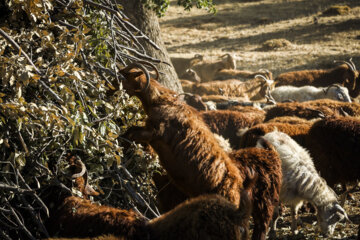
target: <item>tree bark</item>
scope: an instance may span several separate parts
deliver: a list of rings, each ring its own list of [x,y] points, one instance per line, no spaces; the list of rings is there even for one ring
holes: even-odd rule
[[[179,93],[183,91],[180,83],[167,51],[160,34],[160,27],[159,23],[158,18],[154,12],[144,7],[140,0],[117,0],[123,7],[123,11],[127,16],[130,20],[130,22],[134,25],[152,40],[161,50],[157,50],[150,44],[148,42],[139,40],[146,50],[147,54],[160,60],[168,63],[172,66],[162,63],[158,64],[157,66],[160,73],[159,82],[171,89]]]

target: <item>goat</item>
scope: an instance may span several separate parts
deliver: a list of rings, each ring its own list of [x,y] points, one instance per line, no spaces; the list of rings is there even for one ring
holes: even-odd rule
[[[215,74],[219,71],[223,69],[236,69],[236,62],[233,56],[229,54],[226,54],[220,57],[223,59],[216,61],[201,61],[191,66],[191,69],[195,71],[200,78],[202,83],[203,82],[207,82],[215,80],[214,79]]]
[[[328,86],[332,84],[340,84],[347,88],[349,91],[350,96],[354,98],[358,96],[360,91],[360,83],[359,74],[356,70],[355,64],[351,60],[340,65],[336,67],[331,69],[309,70],[298,71],[283,73],[275,78],[275,87],[287,85],[296,86],[301,86],[310,85],[316,87],[324,87]]]
[[[330,117],[315,122],[311,127],[306,137],[306,140],[304,146],[308,148],[314,160],[315,166],[331,187],[332,185],[340,183],[344,186],[348,183],[356,183],[360,176],[360,163],[359,159],[360,151],[360,119],[355,117],[351,117]],[[345,199],[347,192],[345,192],[341,198],[341,204],[345,204]]]
[[[138,64],[132,64],[119,72],[124,76],[123,86],[130,96],[137,96],[143,104],[144,109],[148,116],[145,127],[132,127],[125,133],[125,137],[136,142],[147,143],[157,152],[162,165],[166,170],[173,183],[183,192],[190,197],[206,193],[216,193],[222,195],[237,206],[241,205],[248,208],[241,199],[241,193],[244,188],[242,183],[250,178],[247,166],[239,167],[220,146],[210,130],[203,121],[198,111],[178,100],[175,92],[164,87],[155,80],[150,78],[145,68]],[[257,222],[261,223],[254,231],[252,239],[265,239],[266,232],[268,224],[267,219],[259,219],[260,215],[253,215]],[[273,150],[263,150],[255,153],[267,155],[268,161],[273,161],[272,165],[280,167],[280,161]],[[258,205],[265,208],[273,209],[276,195],[272,195],[272,200],[259,198],[253,205]],[[278,177],[277,173],[270,172],[274,178]],[[113,85],[118,88],[116,80]],[[244,219],[244,224],[249,220]]]
[[[192,69],[186,69],[184,73],[182,75],[181,74],[179,78],[183,80],[187,80],[193,82],[197,82],[197,83],[201,82],[201,80],[197,73]]]
[[[45,240],[128,240],[128,239],[124,237],[120,237],[112,235],[104,235],[100,236],[87,238],[48,238]]]
[[[255,78],[256,75],[262,75],[266,77],[268,79],[273,79],[272,73],[266,69],[260,69],[259,71],[255,72],[245,70],[229,69],[223,69],[216,73],[213,80],[222,80],[235,79],[244,81]]]
[[[194,57],[190,58],[174,58],[176,57],[171,58],[171,61],[178,76],[179,77],[183,75],[186,71],[188,69],[193,65],[196,63],[204,60],[203,56],[200,54],[195,54]]]
[[[282,117],[278,117],[271,119],[265,123],[281,123],[298,124],[308,124],[310,120],[293,116],[280,116]]]
[[[352,102],[353,103],[341,102],[328,99],[322,99],[302,103],[294,102],[282,103],[278,103],[277,105],[265,108],[264,109],[267,113],[264,121],[267,121],[273,118],[283,116],[295,116],[307,119],[311,119],[321,117],[327,116],[331,116],[335,114],[339,115],[339,114],[343,113],[350,116],[360,116],[360,104]]]
[[[299,124],[292,124],[288,122],[267,122],[255,125],[251,128],[247,129],[239,129],[237,134],[240,138],[239,148],[254,147],[258,139],[266,134],[275,130],[286,133],[296,140],[302,147],[305,140],[305,135],[307,135],[309,130],[313,123],[309,121],[310,122],[306,122]]]
[[[187,83],[186,85],[182,83],[183,91],[198,94],[201,96],[206,95],[223,95],[228,97],[232,97],[243,98],[244,101],[254,101],[263,99],[267,93],[268,89],[271,88],[272,80],[269,80],[262,76],[261,79],[256,78],[243,82],[236,80],[215,81],[203,83]]]
[[[262,151],[265,149],[256,148],[242,149],[230,152],[229,154],[239,169],[243,169],[246,165],[249,169],[254,169],[258,176],[254,185],[251,189],[252,203],[252,215],[255,222],[252,239],[264,239],[267,227],[269,226],[273,213],[274,208],[278,203],[281,181],[281,164],[272,148],[264,143],[265,148],[270,147],[266,152]],[[170,209],[186,199],[186,195],[181,195],[181,193],[166,174],[165,175],[157,176],[154,181],[161,194],[157,195],[160,205]]]
[[[73,196],[70,196],[63,199],[60,197],[54,210],[50,211],[50,217],[46,224],[48,230],[51,235],[57,234],[66,237],[93,237],[105,234],[113,234],[117,236],[121,236],[127,239],[140,239],[141,234],[139,233],[145,232],[146,220],[143,216],[131,210],[124,210],[106,206],[102,206],[92,203],[88,200]]]
[[[280,194],[280,201],[285,204],[291,207],[292,222],[291,229],[294,234],[297,227],[297,213],[303,202],[304,201],[308,201],[317,208],[317,218],[321,231],[324,235],[333,234],[336,224],[343,219],[349,219],[345,211],[339,204],[337,200],[337,196],[333,190],[327,185],[325,180],[320,177],[316,170],[308,151],[296,143],[291,137],[284,133],[276,131],[265,134],[262,138],[266,140],[273,145],[280,156],[282,163],[282,176],[283,176]],[[275,219],[273,223],[273,229],[276,230],[277,213],[275,215]]]
[[[262,122],[264,118],[264,114],[255,114],[257,113],[249,114],[243,113],[239,111],[221,110],[202,112],[201,116],[204,121],[209,127],[211,131],[222,136],[227,139],[229,139],[230,144],[232,148],[237,148],[239,143],[240,139],[236,134],[236,129],[250,127],[258,123]]]
[[[209,108],[207,104],[202,100],[201,96],[200,96],[196,94],[186,93],[182,93],[177,96],[183,96],[183,99],[188,105],[193,107],[199,111],[207,111]]]
[[[354,183],[359,179],[360,165],[358,159],[360,152],[360,122],[359,118],[346,116],[348,117],[330,117],[302,124],[276,123],[265,123],[259,124],[241,133],[241,138],[239,147],[248,147],[255,146],[254,142],[261,136],[276,129],[287,134],[303,147],[307,148],[313,158],[316,169],[320,172],[322,176],[331,187],[340,182],[344,186],[348,183]],[[342,194],[340,204],[344,205],[346,196],[348,192],[352,191],[352,189]]]
[[[327,87],[301,86],[303,87],[287,86],[283,86],[277,87],[271,91],[270,90],[270,94],[276,102],[281,102],[289,100],[297,101],[302,102],[319,99],[331,99],[340,101],[345,102],[352,102],[348,92],[348,89],[337,84],[333,84]]]
[[[76,197],[69,197],[65,199],[59,212],[58,217],[53,219],[52,223],[57,224],[58,232],[61,236],[78,237],[96,237],[90,239],[103,240],[111,240],[115,239],[132,240],[139,240],[143,239],[156,240],[171,240],[194,239],[205,240],[209,239],[217,240],[224,239],[237,240],[241,238],[245,230],[241,225],[243,218],[248,218],[250,209],[239,208],[235,205],[219,195],[202,195],[188,200],[187,200],[168,212],[152,220],[134,219],[132,211],[119,209],[111,207],[93,204],[86,200]],[[247,188],[242,194],[242,198],[247,202],[246,205],[250,205],[251,193]],[[125,229],[129,229],[129,232],[124,232]],[[250,187],[254,183],[249,183]]]

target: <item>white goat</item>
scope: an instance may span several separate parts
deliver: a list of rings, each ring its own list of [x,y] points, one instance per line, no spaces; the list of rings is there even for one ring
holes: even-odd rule
[[[284,86],[276,87],[274,90],[270,91],[270,95],[278,102],[284,102],[282,101],[292,100],[296,101],[301,102],[319,99],[331,99],[346,102],[352,102],[347,88],[341,86],[337,84],[332,84],[331,86],[325,87],[304,86],[302,87],[288,86]]]
[[[317,216],[321,231],[324,235],[333,234],[336,224],[343,219],[349,220],[345,211],[339,204],[335,192],[327,185],[325,180],[319,176],[315,168],[312,160],[307,150],[298,145],[293,139],[286,134],[278,131],[273,131],[263,136],[264,139],[271,143],[279,154],[282,162],[282,170],[283,176],[282,185],[280,193],[280,201],[291,207],[292,223],[291,228],[294,234],[297,227],[297,211],[301,206],[303,201],[308,201],[317,208]],[[278,216],[278,209],[276,209],[274,215],[275,219],[273,223],[272,230],[276,230],[276,223]],[[257,146],[261,146],[259,141]]]

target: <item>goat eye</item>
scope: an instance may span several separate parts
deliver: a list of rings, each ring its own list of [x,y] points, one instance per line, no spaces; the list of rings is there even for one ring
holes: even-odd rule
[[[338,94],[338,99],[340,100],[344,100],[344,98],[343,94]]]

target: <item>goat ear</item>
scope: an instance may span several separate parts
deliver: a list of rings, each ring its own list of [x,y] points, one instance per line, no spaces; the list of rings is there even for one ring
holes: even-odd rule
[[[351,223],[353,222],[349,219],[347,214],[345,210],[337,203],[335,206],[336,212],[335,214],[341,214],[341,216],[343,216],[341,220],[343,220],[347,222]]]
[[[273,149],[271,144],[264,138],[263,137],[259,137],[258,141],[257,142],[256,147],[266,149],[268,150]]]

